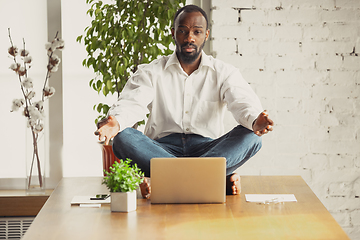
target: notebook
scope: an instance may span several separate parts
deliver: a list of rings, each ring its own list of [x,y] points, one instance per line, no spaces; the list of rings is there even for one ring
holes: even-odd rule
[[[224,203],[226,200],[226,159],[222,157],[214,157],[210,158],[153,158],[150,162],[150,170],[151,176],[150,180],[151,188],[151,203]]]

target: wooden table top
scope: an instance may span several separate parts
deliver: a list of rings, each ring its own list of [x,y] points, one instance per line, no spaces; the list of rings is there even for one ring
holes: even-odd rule
[[[74,196],[91,195],[102,192],[106,192],[105,186],[101,184],[102,177],[64,178],[52,194],[22,239],[26,240],[59,239],[65,240],[78,239],[157,239],[179,239],[183,240],[194,239],[282,239],[320,239],[333,240],[349,239],[345,233],[300,176],[241,176],[242,193],[238,196],[227,196],[226,204],[151,204],[150,200],[138,199],[138,211],[127,213],[111,213],[109,204],[103,204],[101,208],[82,208],[69,204]],[[267,205],[245,202],[245,194],[294,194],[298,201]]]

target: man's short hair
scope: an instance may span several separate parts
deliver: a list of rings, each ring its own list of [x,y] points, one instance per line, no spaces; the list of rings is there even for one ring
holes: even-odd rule
[[[206,21],[206,29],[208,29],[208,19],[207,15],[203,9],[195,5],[187,5],[179,9],[176,13],[174,17],[174,21],[173,26],[175,29],[175,23],[176,19],[181,12],[191,13],[192,12],[200,12],[204,17]]]

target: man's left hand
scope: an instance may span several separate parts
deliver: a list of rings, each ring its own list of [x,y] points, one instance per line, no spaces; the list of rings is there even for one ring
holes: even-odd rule
[[[262,112],[261,112],[258,117],[254,122],[253,126],[253,130],[256,135],[261,136],[273,130],[273,127],[274,123],[268,116],[268,114],[266,110]]]

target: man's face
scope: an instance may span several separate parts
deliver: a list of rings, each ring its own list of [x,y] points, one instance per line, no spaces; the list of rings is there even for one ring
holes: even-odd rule
[[[209,30],[206,29],[206,20],[203,15],[199,12],[193,12],[189,13],[183,12],[177,16],[175,23],[175,28],[172,29],[172,35],[175,41],[176,47],[176,52],[179,59],[182,63],[189,64],[200,58],[201,52],[209,35]]]

